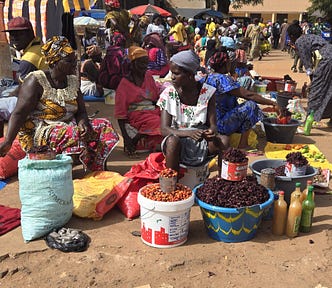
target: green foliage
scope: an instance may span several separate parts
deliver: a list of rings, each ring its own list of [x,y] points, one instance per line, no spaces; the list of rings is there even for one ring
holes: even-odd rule
[[[229,6],[231,5],[234,9],[238,9],[245,5],[249,4],[250,5],[256,5],[263,4],[263,0],[223,0],[217,0],[218,7],[218,11],[220,11],[226,14],[230,13],[229,12]]]
[[[332,9],[331,0],[310,0],[311,4],[311,5],[308,9],[308,13],[311,14],[318,11],[321,11],[322,15],[326,17],[328,19],[332,19]]]
[[[263,0],[236,0],[232,1],[232,4],[231,4],[234,9],[238,9],[242,7],[244,5],[251,5],[255,6],[256,5],[263,4]]]

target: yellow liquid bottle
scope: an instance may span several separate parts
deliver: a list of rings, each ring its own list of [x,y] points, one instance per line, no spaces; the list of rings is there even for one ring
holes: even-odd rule
[[[294,199],[295,195],[298,195],[299,197],[300,202],[302,203],[301,201],[302,195],[301,188],[301,184],[300,182],[296,182],[296,186],[294,191],[291,194],[290,201],[290,205]]]
[[[287,204],[285,200],[284,199],[284,191],[279,191],[278,196],[279,194],[279,199],[276,201],[274,203],[273,217],[272,224],[272,233],[279,236],[283,235],[285,232],[287,217]]]
[[[295,194],[294,198],[289,207],[287,220],[286,229],[286,235],[291,238],[295,237],[298,235],[301,219],[302,209],[302,205],[300,201],[300,196]]]
[[[307,186],[305,190],[302,193],[301,199],[300,199],[302,203],[305,199],[306,199],[308,194],[308,190],[309,186],[312,186],[312,180],[308,180],[307,182]],[[312,198],[313,202],[314,200],[315,195],[313,191],[312,192]]]

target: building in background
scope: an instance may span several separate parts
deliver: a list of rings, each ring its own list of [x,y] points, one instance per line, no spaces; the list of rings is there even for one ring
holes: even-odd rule
[[[235,10],[230,6],[230,13],[233,16],[240,16],[254,18],[263,18],[264,22],[270,21],[274,22],[278,20],[281,24],[283,21],[283,19],[287,18],[289,23],[296,19],[301,21],[305,17],[307,8],[311,6],[310,0],[264,0],[263,5],[259,5],[255,6],[247,5],[243,6],[240,10]]]

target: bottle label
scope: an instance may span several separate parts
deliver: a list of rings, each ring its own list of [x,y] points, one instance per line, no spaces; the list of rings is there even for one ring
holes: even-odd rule
[[[301,225],[301,226],[306,227],[311,227],[312,223],[312,212],[314,211],[310,210],[305,210],[302,212]]]
[[[298,233],[301,221],[301,217],[299,216],[297,217],[295,217],[295,219],[293,229],[293,233]]]

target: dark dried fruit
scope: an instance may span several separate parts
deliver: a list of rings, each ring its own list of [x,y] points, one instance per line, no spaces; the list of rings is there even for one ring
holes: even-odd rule
[[[248,161],[248,159],[245,152],[242,151],[238,149],[231,147],[230,146],[223,154],[223,159],[226,161],[233,163],[243,163],[247,161]]]
[[[260,204],[266,202],[269,198],[269,194],[266,188],[262,185],[258,184],[256,178],[249,176],[242,181],[234,182],[229,181],[216,177],[211,178],[207,179],[201,187],[197,189],[196,196],[202,201],[208,204],[220,207],[231,208],[237,208],[255,205]]]
[[[286,159],[288,163],[292,164],[296,167],[302,167],[308,165],[308,160],[303,156],[301,152],[291,152],[286,155]]]

